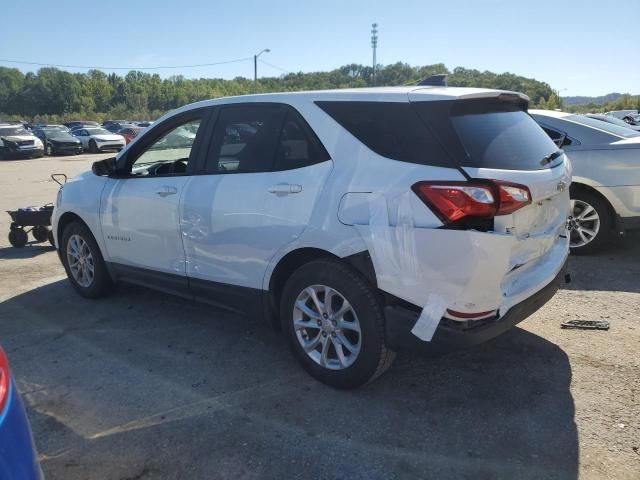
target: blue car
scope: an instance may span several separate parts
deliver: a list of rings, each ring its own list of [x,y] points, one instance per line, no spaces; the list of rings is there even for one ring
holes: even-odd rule
[[[8,361],[4,351],[0,346],[0,480],[25,480],[42,479],[42,473],[37,459],[36,452],[24,406],[11,376]]]

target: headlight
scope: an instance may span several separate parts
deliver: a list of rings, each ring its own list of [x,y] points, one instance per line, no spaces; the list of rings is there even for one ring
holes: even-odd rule
[[[39,138],[35,138],[34,141],[34,145],[39,148],[41,148],[43,147],[43,143],[42,142]]]

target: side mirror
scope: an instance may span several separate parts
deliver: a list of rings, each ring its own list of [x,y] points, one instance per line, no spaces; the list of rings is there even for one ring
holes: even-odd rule
[[[117,177],[117,166],[116,157],[113,157],[98,161],[97,161],[92,164],[92,172],[98,176]]]

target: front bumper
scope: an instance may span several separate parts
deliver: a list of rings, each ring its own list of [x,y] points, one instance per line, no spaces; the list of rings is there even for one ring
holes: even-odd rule
[[[83,148],[81,144],[73,145],[61,145],[51,144],[52,153],[67,154],[77,154],[83,152]]]
[[[431,342],[424,342],[410,332],[421,313],[401,306],[385,306],[385,318],[386,342],[388,347],[394,350],[412,351],[420,353],[437,354],[468,347],[485,342],[507,331],[531,315],[539,309],[553,297],[566,275],[566,268],[563,267],[552,281],[532,296],[510,308],[504,316],[481,320],[461,322],[443,318],[435,332]]]
[[[44,156],[44,148],[34,148],[32,149],[3,149],[1,153],[2,153],[4,158],[9,159],[17,159],[36,158]]]
[[[120,150],[124,148],[125,144],[121,142],[119,143],[114,143],[110,142],[108,143],[96,143],[97,148],[101,151],[108,150]]]

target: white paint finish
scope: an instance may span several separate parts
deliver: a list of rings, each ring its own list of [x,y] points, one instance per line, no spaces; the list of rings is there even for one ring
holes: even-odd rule
[[[299,169],[275,172],[202,175],[194,177],[184,197],[181,215],[181,225],[190,277],[255,288],[262,288],[263,278],[270,261],[278,251],[297,239],[310,222],[311,216],[323,186],[332,168],[332,161],[325,162]]]
[[[110,180],[104,190],[101,208],[101,218],[104,242],[110,260],[117,263],[146,268],[166,273],[185,274],[185,257],[179,225],[179,206],[180,198],[191,177],[187,176],[176,176],[172,177],[157,177]]]

